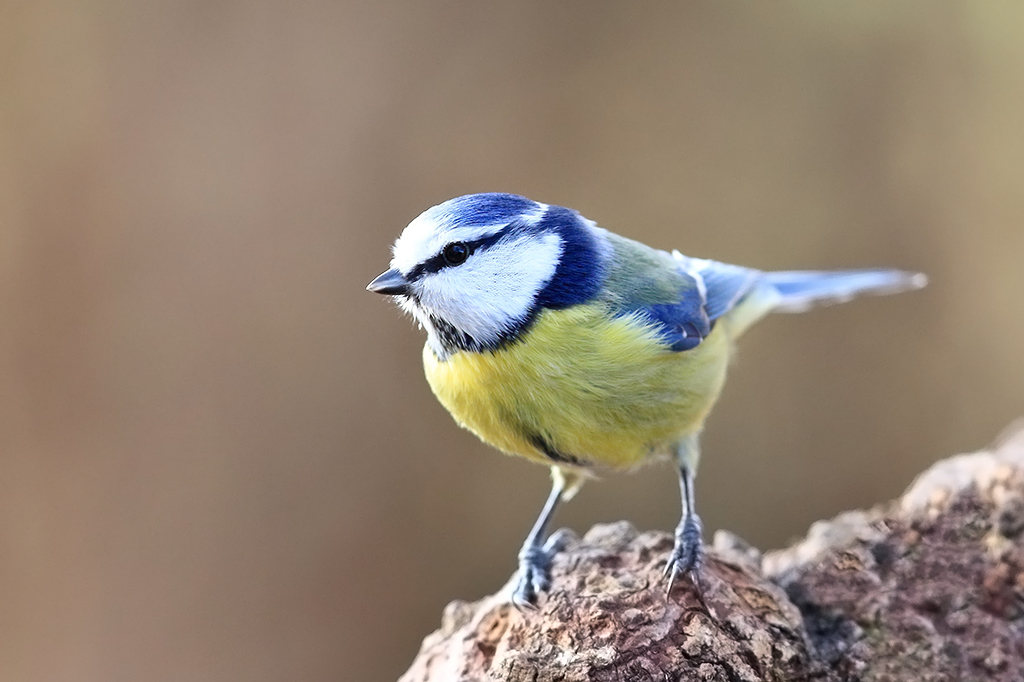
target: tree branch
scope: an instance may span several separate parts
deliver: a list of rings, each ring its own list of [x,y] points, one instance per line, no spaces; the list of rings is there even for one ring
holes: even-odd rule
[[[445,610],[441,629],[426,638],[419,655],[400,682],[478,681],[715,680],[750,682],[763,680],[890,681],[1024,680],[1024,423],[1019,423],[991,450],[942,460],[919,477],[901,499],[869,511],[848,512],[813,525],[803,542],[764,556],[729,533],[718,532],[702,572],[706,611],[687,580],[680,580],[668,598],[660,574],[672,546],[672,536],[662,532],[639,533],[626,522],[595,526],[581,539],[573,539],[554,562],[552,586],[535,611],[519,612],[508,603],[512,581],[496,594],[475,603],[453,602]]]

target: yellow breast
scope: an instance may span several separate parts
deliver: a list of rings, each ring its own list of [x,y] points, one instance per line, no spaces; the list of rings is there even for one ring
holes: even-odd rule
[[[460,425],[500,450],[547,463],[608,467],[631,467],[662,451],[681,437],[698,430],[721,391],[731,344],[721,324],[695,349],[683,352],[667,351],[653,330],[634,317],[610,317],[602,304],[595,304],[542,312],[522,339],[494,352],[459,352],[442,361],[427,347],[423,348],[425,371],[431,389]]]

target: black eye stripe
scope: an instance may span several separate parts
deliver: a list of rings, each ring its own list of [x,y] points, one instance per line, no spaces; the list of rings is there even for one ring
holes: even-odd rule
[[[465,246],[467,258],[476,252],[484,250],[498,243],[511,234],[518,232],[526,226],[521,223],[513,222],[491,235],[476,240],[457,242]],[[446,245],[442,251],[414,267],[406,276],[411,282],[427,274],[435,273],[447,267],[454,267],[461,263],[450,263],[445,259],[444,251],[455,242]]]

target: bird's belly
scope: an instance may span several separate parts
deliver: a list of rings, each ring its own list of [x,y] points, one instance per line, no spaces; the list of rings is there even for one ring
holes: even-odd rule
[[[459,423],[486,442],[506,452],[548,463],[604,467],[629,467],[662,452],[683,436],[698,430],[720,392],[728,360],[729,342],[723,330],[716,329],[696,348],[683,352],[668,351],[655,332],[633,317],[609,318],[599,306],[579,306],[565,310],[542,312],[524,338],[494,352],[460,352],[440,361],[428,347],[423,350],[426,376],[435,395]]]

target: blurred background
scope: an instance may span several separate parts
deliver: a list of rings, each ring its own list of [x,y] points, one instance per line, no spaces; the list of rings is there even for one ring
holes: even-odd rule
[[[939,2],[778,3],[446,2],[6,0],[0,13],[0,678],[13,681],[389,680],[403,672],[450,599],[476,599],[501,587],[549,488],[545,469],[498,455],[455,425],[427,389],[420,365],[421,333],[386,300],[363,289],[388,264],[390,243],[419,211],[457,194],[501,190],[575,208],[603,226],[653,245],[766,269],[891,265],[928,272],[933,283],[921,292],[769,319],[749,333],[706,436],[697,498],[709,532],[725,527],[766,549],[797,538],[813,520],[894,497],[935,458],[983,447],[1024,408],[1024,5]],[[672,529],[678,518],[677,486],[670,468],[656,467],[587,486],[556,520],[584,532],[593,522],[629,519],[641,528]]]

